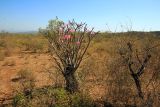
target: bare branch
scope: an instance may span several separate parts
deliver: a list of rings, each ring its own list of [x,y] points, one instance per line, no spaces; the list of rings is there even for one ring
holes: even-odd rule
[[[139,69],[138,70],[137,75],[140,76],[144,73],[144,69],[147,63],[151,57],[151,55],[147,55],[144,61],[143,62],[143,63]]]

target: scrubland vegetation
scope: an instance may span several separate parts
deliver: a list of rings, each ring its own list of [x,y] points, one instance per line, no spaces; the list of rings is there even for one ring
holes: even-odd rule
[[[50,54],[52,51],[48,43],[48,39],[44,37],[44,35],[39,33],[35,34],[19,34],[1,33],[0,36],[0,97],[0,106],[9,107],[79,107],[147,107],[159,107],[160,103],[160,36],[158,33],[150,32],[134,32],[131,31],[123,33],[99,33],[95,35],[83,57],[79,57],[76,61],[82,61],[80,65],[77,67],[76,72],[74,70],[74,77],[69,77],[75,81],[66,82],[66,70],[68,66],[66,62],[63,72],[56,68],[56,63],[52,57],[55,54]],[[86,39],[84,39],[84,46],[88,43]],[[75,86],[69,85],[76,81]],[[55,48],[59,51],[59,45]],[[63,49],[68,47],[63,47]]]

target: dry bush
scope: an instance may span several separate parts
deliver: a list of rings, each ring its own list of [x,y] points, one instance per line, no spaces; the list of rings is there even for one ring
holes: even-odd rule
[[[28,69],[24,68],[26,69],[20,69],[22,70],[18,71],[16,78],[12,79],[13,82],[18,82],[18,87],[16,88],[19,88],[15,90],[18,92],[23,92],[25,96],[31,98],[32,97],[32,93],[35,87],[35,81],[36,83],[35,78],[35,77],[32,71]]]
[[[80,91],[88,93],[84,95],[75,94],[75,96],[69,97],[67,92],[63,89],[59,89],[60,87],[64,87],[64,78],[56,71],[52,67],[47,70],[49,74],[49,78],[53,79],[53,87],[44,87],[41,89],[35,89],[34,84],[34,79],[32,79],[32,73],[24,73],[31,71],[22,69],[17,77],[20,84],[18,88],[22,91],[16,94],[14,101],[15,104],[18,104],[17,107],[34,106],[40,107],[57,106],[84,106],[85,103],[91,104],[93,107],[93,103],[92,99],[97,99],[101,96],[105,96],[103,103],[108,104],[110,103],[116,107],[121,105],[122,107],[130,105],[135,106],[144,106],[142,107],[149,106],[158,107],[160,104],[160,54],[159,56],[160,47],[153,48],[150,52],[152,56],[146,67],[144,75],[142,75],[140,79],[142,87],[142,90],[144,94],[144,99],[142,100],[138,97],[136,88],[127,66],[125,65],[124,61],[120,56],[118,52],[120,51],[127,52],[127,48],[129,48],[125,45],[129,42],[134,44],[134,49],[136,48],[140,51],[145,51],[148,47],[153,46],[160,42],[160,39],[149,34],[138,34],[135,33],[129,36],[126,34],[118,34],[114,36],[110,36],[113,34],[106,34],[98,35],[95,40],[91,43],[91,47],[89,48],[87,53],[84,57],[84,60],[81,65],[76,74],[76,79],[77,77],[80,87]],[[5,43],[0,46],[1,51],[0,53],[3,61],[6,56],[5,51],[4,46],[9,46],[13,45],[13,50],[19,46],[25,51],[26,46],[21,44],[20,41],[22,42],[33,41],[28,44],[30,45],[35,44],[37,45],[33,46],[29,46],[32,52],[41,52],[41,49],[36,48],[39,43],[44,46],[42,51],[48,50],[47,44],[46,40],[38,36],[34,37],[31,36],[29,40],[27,38],[29,37],[19,36],[16,35],[15,37],[7,37],[2,39],[5,40]],[[32,98],[28,98],[25,93],[25,89],[32,90]],[[91,100],[87,97],[94,92],[95,94]],[[104,87],[107,94],[100,94],[102,93],[101,89]],[[95,93],[94,86],[98,86],[98,92]],[[7,63],[3,65],[14,65],[5,60]],[[143,53],[139,57],[143,60]],[[135,64],[134,69],[139,65]],[[17,79],[13,79],[13,81],[17,81]],[[82,98],[86,99],[84,102]],[[8,52],[12,54],[12,51]],[[10,43],[6,41],[7,39]]]
[[[6,51],[6,56],[11,56],[11,54],[17,53],[23,51],[28,51],[41,53],[42,52],[46,52],[48,49],[48,47],[46,39],[38,34],[16,34],[8,33],[6,36],[6,34],[4,35],[0,34],[0,49],[3,49],[1,50]]]
[[[154,54],[157,53],[158,48],[157,48],[159,40],[158,41],[156,37],[154,37],[147,34],[146,35],[136,36],[124,36],[124,35],[117,37],[116,36],[113,42],[112,49],[110,53],[111,57],[107,66],[108,66],[111,75],[109,81],[107,82],[108,86],[107,92],[107,100],[113,103],[114,104],[122,105],[122,106],[130,104],[131,105],[139,105],[144,106],[153,105],[156,107],[157,103],[159,104],[159,102],[156,96],[153,97],[153,95],[156,95],[154,91],[155,87],[150,90],[151,91],[147,90],[151,88],[149,85],[147,89],[146,88],[147,84],[152,83],[155,78],[155,73],[159,75],[159,72],[155,69],[159,64],[159,62],[157,62],[153,64],[154,60],[159,60],[156,59],[160,56]],[[133,51],[136,53],[133,53],[133,69],[136,70],[140,66],[142,65],[138,62],[143,62],[144,59],[145,61],[145,57],[148,53],[152,56],[151,58],[145,66],[146,69],[144,69],[143,74],[139,79],[139,80],[141,84],[141,88],[144,96],[143,100],[138,97],[136,93],[137,93],[134,81],[130,72],[130,70],[126,64],[126,60],[125,61],[118,52],[127,53],[128,51],[127,47],[128,49],[127,43],[135,44],[133,46]],[[153,83],[158,84],[160,84],[156,78],[156,82]],[[129,54],[125,54],[125,56],[123,56],[127,58],[127,55],[129,55]],[[156,90],[158,90],[158,88],[156,84]],[[141,51],[141,54],[136,54]],[[158,91],[155,92],[158,94]],[[137,58],[139,59],[137,62]],[[151,97],[146,97],[149,96]]]
[[[126,67],[124,67],[121,63],[119,59],[112,59],[109,63],[108,61],[109,76],[108,80],[106,82],[107,86],[106,91],[106,96],[105,100],[106,100],[111,103],[115,105],[120,106],[120,105],[123,106],[129,104],[134,105],[135,101],[134,102],[134,97],[137,97],[134,95],[133,84],[133,80],[128,76],[131,75],[127,72],[126,71]]]
[[[22,51],[30,51],[35,53],[38,52],[43,52],[44,47],[44,43],[43,40],[38,39],[40,40],[36,40],[36,38],[28,36],[29,37],[25,37],[22,41],[18,41],[18,46],[21,50]]]
[[[53,83],[52,82],[53,86],[53,87],[57,88],[61,88],[64,87],[65,83],[63,76],[62,77],[61,72],[56,69],[52,66],[48,68],[44,71],[44,72],[48,74],[49,81],[50,79]]]

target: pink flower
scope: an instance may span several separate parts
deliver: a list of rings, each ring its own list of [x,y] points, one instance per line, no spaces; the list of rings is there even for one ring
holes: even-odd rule
[[[69,32],[74,33],[75,31],[76,30],[70,29]]]
[[[71,39],[71,35],[64,35],[64,39],[68,39],[66,40]]]
[[[78,41],[75,43],[78,45],[80,45],[80,42]]]
[[[94,35],[95,33],[96,32],[91,32],[91,35]]]

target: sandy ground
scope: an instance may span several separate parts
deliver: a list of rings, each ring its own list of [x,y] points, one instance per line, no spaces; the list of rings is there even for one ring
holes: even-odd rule
[[[36,87],[41,87],[45,85],[51,85],[53,84],[55,79],[48,77],[50,76],[46,70],[48,70],[50,69],[54,71],[53,64],[51,59],[49,55],[47,54],[29,53],[23,53],[19,54],[12,55],[9,57],[4,57],[6,58],[2,61],[0,61],[0,99],[1,99],[12,96],[14,91],[17,90],[17,82],[14,82],[11,80],[17,77],[17,73],[22,69],[27,69],[31,70],[36,80]],[[104,94],[105,89],[103,85],[97,84],[96,84],[92,81],[95,79],[91,77],[91,82],[87,82],[87,83],[84,87],[85,92],[90,92],[88,93],[92,96],[91,97],[100,99]]]
[[[10,95],[11,95],[15,89],[14,85],[15,83],[11,80],[17,77],[17,72],[21,70],[22,69],[28,69],[32,71],[34,76],[35,75],[36,81],[36,86],[41,86],[46,85],[50,83],[51,83],[49,78],[48,77],[48,73],[45,72],[47,68],[48,70],[52,65],[51,66],[51,61],[49,55],[45,54],[29,54],[23,53],[25,54],[13,55],[9,57],[4,57],[6,58],[2,61],[0,61],[0,94],[1,92],[0,97],[2,97],[5,95],[3,94]]]

